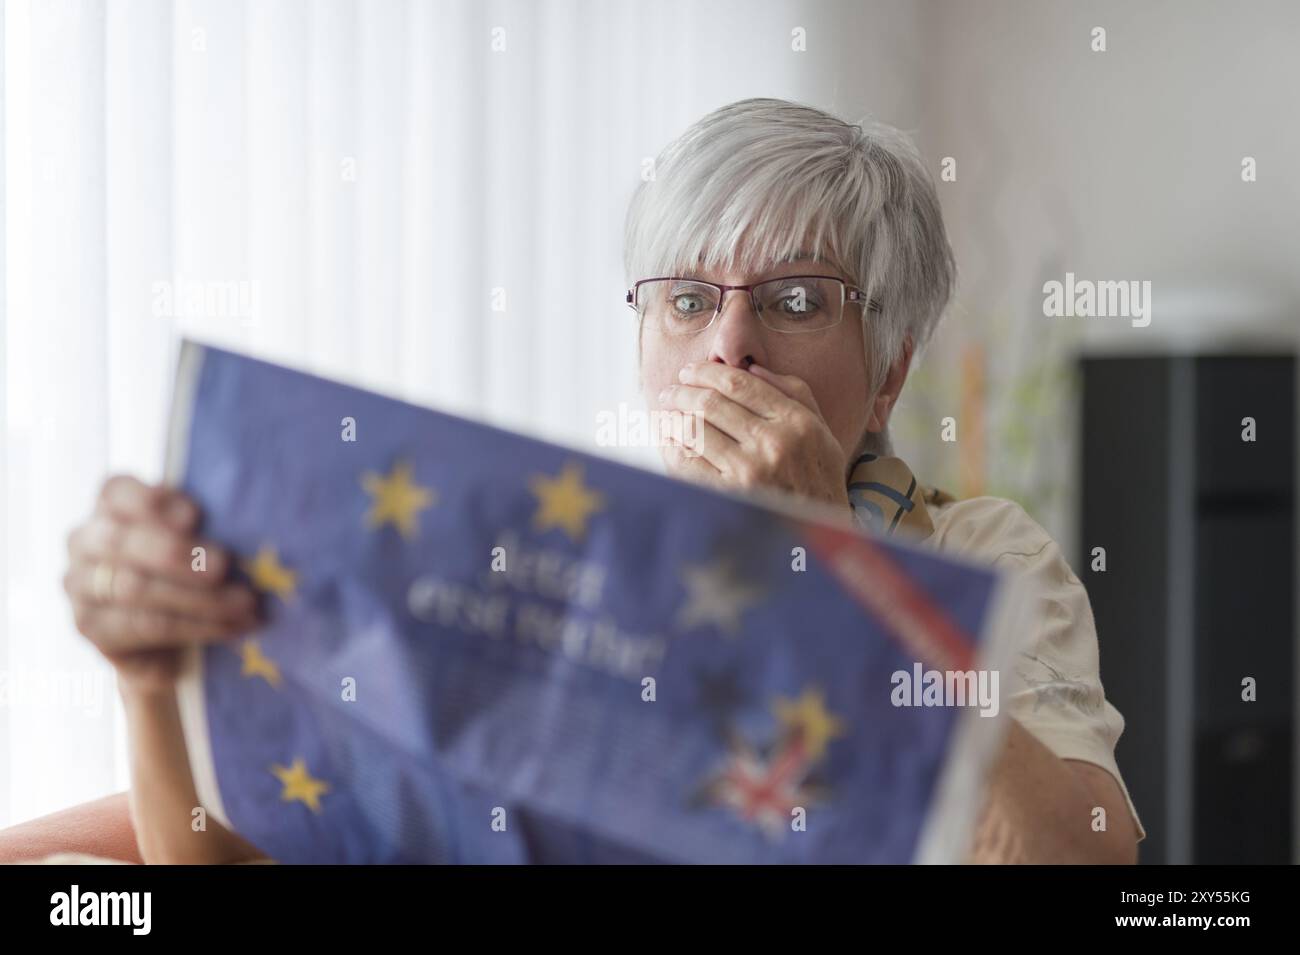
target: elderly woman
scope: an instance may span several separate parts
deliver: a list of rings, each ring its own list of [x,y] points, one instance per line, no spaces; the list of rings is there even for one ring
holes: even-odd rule
[[[880,533],[905,535],[1028,576],[1045,608],[1038,631],[1025,635],[1020,671],[1025,686],[1008,699],[1010,729],[995,767],[971,857],[976,861],[1133,862],[1142,832],[1113,757],[1124,720],[1105,699],[1099,678],[1097,641],[1086,592],[1047,533],[1012,502],[990,498],[959,501],[922,485],[890,450],[888,423],[915,354],[928,340],[950,296],[955,272],[934,187],[918,155],[900,134],[886,127],[850,125],[819,110],[776,100],[739,101],[702,118],[666,149],[632,201],[625,231],[630,304],[638,314],[642,380],[648,404],[697,423],[663,451],[671,474],[733,488],[767,487],[830,504]],[[253,594],[235,582],[203,587],[188,570],[198,513],[193,503],[171,490],[117,477],[106,482],[95,514],[71,535],[67,587],[80,628],[117,667],[132,739],[132,812],[143,858],[160,861],[234,861],[256,857],[257,849],[209,819],[206,833],[193,833],[190,814],[198,802],[191,779],[173,689],[178,646],[235,637],[256,626]],[[206,541],[218,572],[230,556]],[[112,568],[111,588],[103,587],[103,567]]]

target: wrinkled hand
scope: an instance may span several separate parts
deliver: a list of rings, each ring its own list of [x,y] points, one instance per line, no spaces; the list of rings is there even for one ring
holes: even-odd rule
[[[200,511],[193,501],[171,488],[147,485],[132,477],[116,476],[104,482],[93,514],[69,534],[68,543],[69,566],[63,581],[78,628],[114,666],[124,684],[148,692],[170,689],[179,671],[180,649],[188,644],[233,639],[258,627],[256,596],[249,587],[226,580],[232,556],[216,544],[195,535]],[[193,547],[205,547],[206,570],[193,570]]]
[[[846,461],[843,450],[823,418],[809,384],[796,376],[778,375],[756,364],[744,371],[719,362],[703,362],[686,365],[679,374],[679,384],[666,387],[659,397],[662,406],[687,416],[678,432],[684,439],[677,444],[673,471],[705,483],[742,489],[769,487],[846,509],[849,505],[845,481]]]

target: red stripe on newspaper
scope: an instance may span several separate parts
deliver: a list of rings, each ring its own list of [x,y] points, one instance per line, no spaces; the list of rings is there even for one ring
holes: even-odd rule
[[[880,547],[865,537],[818,524],[800,522],[802,531],[808,538],[812,549],[853,597],[873,616],[882,622],[889,633],[918,661],[940,670],[965,671],[974,667],[974,643],[958,625],[917,586]]]

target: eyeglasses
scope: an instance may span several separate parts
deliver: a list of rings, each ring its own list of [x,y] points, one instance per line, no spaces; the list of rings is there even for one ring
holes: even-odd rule
[[[841,321],[847,304],[863,305],[868,311],[880,312],[880,304],[861,290],[836,277],[811,275],[781,277],[747,285],[721,285],[695,279],[671,277],[640,280],[626,293],[626,304],[639,314],[657,321],[667,336],[695,334],[709,327],[721,313],[727,291],[748,292],[754,312],[764,327],[783,333],[805,333],[831,328]]]

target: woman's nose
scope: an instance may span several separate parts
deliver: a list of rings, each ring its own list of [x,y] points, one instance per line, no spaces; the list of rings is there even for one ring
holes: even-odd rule
[[[709,360],[721,362],[738,368],[747,368],[754,363],[766,364],[763,328],[756,315],[749,295],[742,291],[729,291],[722,304],[722,311],[714,321]]]

